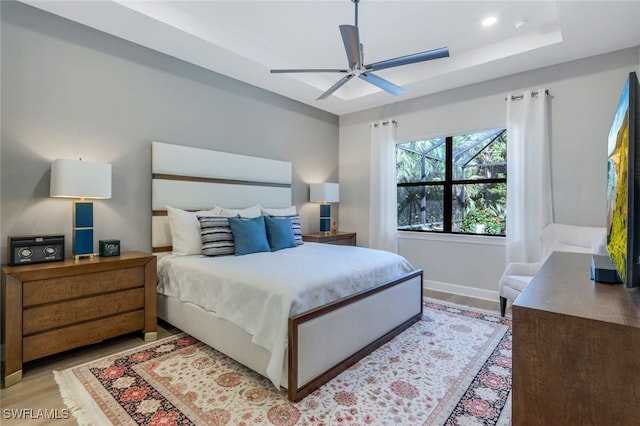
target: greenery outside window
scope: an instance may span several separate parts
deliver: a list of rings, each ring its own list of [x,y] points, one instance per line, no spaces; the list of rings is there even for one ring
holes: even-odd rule
[[[396,159],[398,214],[398,230],[491,235],[505,235],[506,223],[506,194],[507,136],[506,129],[495,129],[473,133],[396,144]]]

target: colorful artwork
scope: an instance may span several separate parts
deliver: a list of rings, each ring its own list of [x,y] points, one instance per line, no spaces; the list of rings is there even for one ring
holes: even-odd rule
[[[627,79],[608,137],[607,218],[608,233],[607,246],[612,261],[616,267],[622,280],[626,283],[628,211],[628,174],[629,160],[628,156],[629,150],[629,79]]]

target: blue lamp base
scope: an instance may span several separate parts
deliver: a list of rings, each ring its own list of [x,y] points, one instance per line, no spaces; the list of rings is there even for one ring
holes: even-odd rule
[[[330,232],[331,214],[331,204],[320,204],[320,232],[328,233]]]
[[[73,233],[73,254],[76,259],[87,257],[92,257],[96,254],[93,249],[93,236],[94,232],[93,227],[93,202],[79,201],[74,202]]]

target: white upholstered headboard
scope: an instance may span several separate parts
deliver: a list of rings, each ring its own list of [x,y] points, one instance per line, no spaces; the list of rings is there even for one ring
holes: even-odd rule
[[[259,204],[266,208],[283,208],[291,206],[291,163],[287,162],[157,142],[152,142],[152,247],[154,253],[171,251],[171,236],[167,214],[166,205],[191,211],[211,209],[215,206],[230,208],[244,208]]]

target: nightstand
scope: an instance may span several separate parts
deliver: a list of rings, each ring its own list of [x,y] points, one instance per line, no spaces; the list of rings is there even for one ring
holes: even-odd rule
[[[341,245],[345,245],[356,246],[356,233],[344,232],[338,232],[334,234],[330,233],[329,234],[321,233],[303,234],[303,241],[310,242],[314,242],[330,244]]]
[[[22,363],[134,331],[142,331],[146,341],[155,340],[157,336],[156,256],[141,252],[129,252],[116,256],[76,260],[72,258],[57,262],[16,266],[2,265],[2,344],[4,351],[2,362],[2,383],[5,388],[22,380]]]

